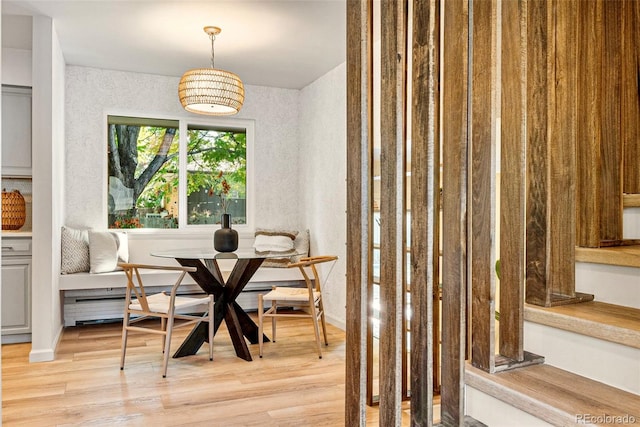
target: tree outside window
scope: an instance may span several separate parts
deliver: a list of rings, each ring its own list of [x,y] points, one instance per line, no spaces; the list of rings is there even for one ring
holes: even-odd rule
[[[189,126],[182,146],[186,148],[186,191],[180,191],[180,145],[179,121],[115,116],[108,116],[108,228],[177,228],[184,225],[218,224],[225,207],[236,224],[246,223],[246,131],[242,130],[199,126]],[[179,219],[181,204],[186,204],[187,219]]]

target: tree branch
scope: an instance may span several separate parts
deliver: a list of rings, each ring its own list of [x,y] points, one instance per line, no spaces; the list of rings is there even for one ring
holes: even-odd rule
[[[164,164],[169,158],[167,154],[173,141],[177,128],[167,128],[165,134],[156,154],[145,170],[142,173],[135,181],[134,186],[134,192],[133,196],[136,201],[147,185],[156,173]]]

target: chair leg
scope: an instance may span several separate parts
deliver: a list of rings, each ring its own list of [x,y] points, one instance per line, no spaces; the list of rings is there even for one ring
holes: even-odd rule
[[[121,358],[120,369],[123,370],[124,368],[125,359],[127,342],[128,334],[128,330],[130,315],[128,311],[125,311],[123,322],[122,336],[121,353]]]
[[[165,339],[165,343],[163,361],[163,370],[162,372],[163,378],[166,378],[168,362],[170,350],[171,340],[171,336],[174,323],[174,309],[172,306],[169,311],[169,316],[168,316],[166,328],[164,337]]]
[[[263,312],[264,306],[263,295],[259,293],[258,298],[258,331],[259,353],[259,357],[262,358],[263,354],[263,324],[264,310]]]
[[[320,338],[318,320],[318,316],[314,305],[311,308],[313,325],[314,327],[314,331],[318,353],[320,359],[322,358],[322,354]]]
[[[214,297],[211,293],[209,296],[209,303],[208,324],[209,346],[209,356],[211,362],[213,359],[213,348],[214,326]]]
[[[163,316],[161,319],[161,330],[165,332],[165,333],[162,337],[162,346],[163,352],[164,352],[166,341],[166,329],[167,323],[166,325],[166,320]]]
[[[272,318],[271,316],[272,324],[272,337],[271,341],[275,343],[276,341],[276,326],[277,306],[277,301],[273,299],[272,304]]]
[[[320,315],[321,323],[323,334],[325,346],[328,346],[328,342],[327,335],[324,309],[322,301],[322,299],[320,299],[319,303],[319,307],[318,307]]]

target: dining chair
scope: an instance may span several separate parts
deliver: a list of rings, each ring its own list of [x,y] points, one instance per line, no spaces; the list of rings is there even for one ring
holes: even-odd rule
[[[213,295],[201,298],[177,296],[177,292],[187,272],[196,272],[196,267],[163,266],[126,263],[120,263],[127,277],[127,283],[122,334],[121,360],[120,369],[124,369],[127,340],[129,331],[139,331],[162,335],[162,346],[164,354],[162,372],[163,378],[166,378],[171,341],[171,335],[174,328],[186,326],[199,322],[208,321],[209,359],[213,360],[214,303]],[[147,295],[140,270],[158,270],[179,272],[178,277],[171,289],[170,296],[163,292]],[[160,329],[157,325],[145,326],[133,326],[132,324],[148,318],[160,318]],[[203,316],[183,313],[197,313],[205,311]],[[178,325],[174,324],[176,319],[185,320]],[[207,306],[204,310],[199,307]]]
[[[318,256],[301,258],[299,262],[289,263],[287,268],[299,268],[306,283],[306,288],[279,287],[274,286],[270,292],[258,295],[259,356],[263,357],[263,324],[265,318],[270,318],[272,322],[272,342],[276,342],[276,318],[281,317],[306,317],[312,319],[319,358],[322,358],[322,354],[318,320],[321,324],[325,345],[328,345],[324,310],[322,301],[321,282],[316,266],[322,263],[333,262],[331,269],[325,277],[325,283],[338,257],[324,255]],[[271,301],[271,307],[264,311],[264,301]],[[278,311],[279,308],[288,310]],[[313,283],[310,275],[309,270],[313,278]]]

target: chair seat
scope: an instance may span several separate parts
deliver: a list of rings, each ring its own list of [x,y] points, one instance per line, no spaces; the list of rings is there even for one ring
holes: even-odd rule
[[[157,313],[162,313],[167,314],[170,306],[170,296],[163,292],[147,296],[147,300],[150,311]],[[201,305],[206,305],[208,302],[208,297],[202,298],[180,297],[176,296],[174,305],[176,310]],[[141,311],[142,307],[138,301],[134,299],[129,306],[129,309]]]
[[[316,268],[317,263],[332,262],[334,266],[337,256],[302,257],[299,262],[287,264],[287,268],[298,268],[305,280],[306,288],[275,287],[265,295],[258,295],[258,334],[259,354],[262,358],[264,337],[263,330],[264,318],[270,318],[272,323],[272,342],[276,342],[276,317],[307,317],[312,320],[319,358],[322,358],[322,354],[319,327],[319,320],[321,323],[325,346],[328,345],[323,304],[322,299],[320,277]],[[292,313],[287,310],[283,312],[278,312],[278,306],[297,308],[303,308]],[[271,301],[271,307],[264,311],[264,301]],[[313,284],[308,273],[306,269],[310,270],[313,276]]]
[[[267,301],[286,301],[309,302],[309,290],[306,288],[296,288],[282,287],[280,288],[276,287],[276,288],[264,295],[263,299]],[[314,300],[317,301],[320,297],[321,293],[314,290],[313,292]]]

